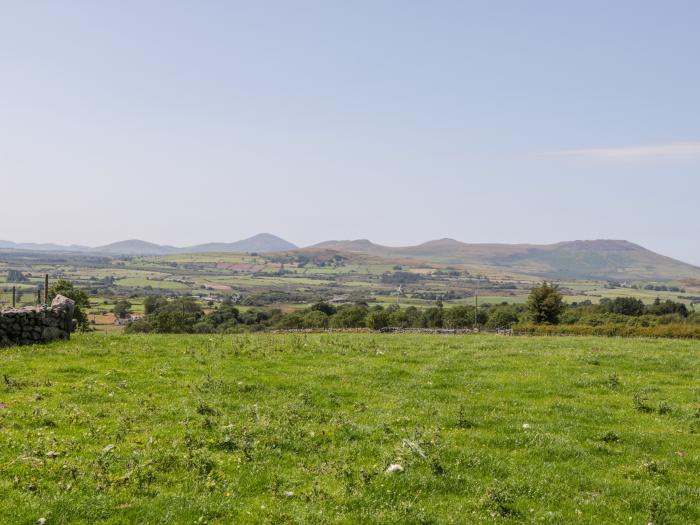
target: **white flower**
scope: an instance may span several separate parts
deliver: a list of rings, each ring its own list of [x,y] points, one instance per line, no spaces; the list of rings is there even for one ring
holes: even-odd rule
[[[524,423],[522,426],[523,429],[528,429],[530,428],[530,424],[528,423]]]

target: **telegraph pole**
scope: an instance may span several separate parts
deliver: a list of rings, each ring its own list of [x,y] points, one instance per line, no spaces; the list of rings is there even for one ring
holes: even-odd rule
[[[478,313],[478,304],[479,282],[479,277],[478,274],[476,278],[475,303],[475,309],[474,326],[473,328],[475,332],[477,331],[477,327],[478,323],[477,319]]]

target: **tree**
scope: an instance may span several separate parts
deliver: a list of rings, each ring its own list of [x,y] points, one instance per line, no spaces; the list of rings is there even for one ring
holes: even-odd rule
[[[456,306],[444,310],[443,319],[443,323],[446,328],[457,329],[470,327],[474,325],[474,307],[464,306]]]
[[[514,308],[507,306],[498,306],[489,313],[488,320],[486,323],[486,327],[490,329],[510,328],[514,324],[518,322],[518,316]]]
[[[84,291],[77,288],[70,281],[63,279],[58,279],[49,289],[48,298],[50,304],[57,295],[61,295],[73,300],[75,305],[73,316],[79,330],[84,331],[89,328],[87,316],[82,308],[88,308],[90,305],[88,297]]]
[[[375,330],[379,330],[388,326],[389,326],[389,323],[391,312],[382,308],[383,307],[379,306],[374,308],[367,314],[366,319],[366,324],[368,328]]]
[[[332,315],[336,313],[336,308],[332,305],[322,301],[320,301],[311,306],[311,311],[319,311],[323,313],[327,316]]]
[[[162,297],[153,296],[149,296],[144,299],[144,313],[147,315],[155,313],[158,309],[168,304],[168,300]]]
[[[170,301],[164,306],[158,309],[149,319],[151,325],[154,332],[161,333],[190,333],[194,332],[194,325],[201,321],[203,314],[201,307],[197,304],[195,300],[189,297],[182,297]]]
[[[560,293],[557,285],[551,285],[545,282],[540,286],[532,289],[528,299],[528,310],[534,323],[539,324],[558,324],[565,307],[562,294]]]
[[[600,302],[607,312],[631,316],[642,316],[645,312],[645,305],[641,300],[633,297],[618,297],[612,300],[604,300]]]
[[[305,314],[303,320],[303,324],[304,328],[328,328],[329,317],[323,311],[317,310],[312,310]]]
[[[132,305],[127,299],[121,299],[116,302],[114,307],[113,312],[118,318],[123,319],[129,316],[131,311]]]
[[[354,328],[366,326],[366,322],[367,308],[360,305],[351,305],[339,309],[336,314],[331,317],[330,322],[330,326],[334,328]]]
[[[423,311],[421,322],[421,326],[428,328],[442,328],[443,324],[443,312],[442,303],[440,303],[439,306],[429,308]]]
[[[11,283],[27,282],[28,278],[19,270],[10,269],[7,273],[7,277],[6,282]]]

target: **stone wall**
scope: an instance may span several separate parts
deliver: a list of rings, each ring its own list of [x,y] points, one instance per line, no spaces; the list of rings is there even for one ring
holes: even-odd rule
[[[71,299],[58,295],[49,306],[28,307],[16,309],[12,308],[0,310],[0,346],[34,344],[59,339],[68,339],[73,328],[73,315],[75,304]]]

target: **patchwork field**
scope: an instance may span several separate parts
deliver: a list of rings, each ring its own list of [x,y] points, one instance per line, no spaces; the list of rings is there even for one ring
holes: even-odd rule
[[[131,315],[143,316],[140,305],[147,296],[173,297],[192,296],[206,309],[230,297],[240,308],[256,307],[277,308],[287,312],[306,308],[320,300],[337,304],[366,303],[370,305],[390,305],[415,306],[422,309],[432,307],[439,299],[445,306],[474,305],[477,289],[480,306],[525,303],[532,287],[541,283],[542,277],[522,275],[502,269],[400,258],[391,260],[369,254],[316,251],[263,254],[212,253],[141,257],[100,256],[80,254],[27,253],[0,250],[0,307],[12,304],[12,287],[18,290],[17,305],[34,305],[47,272],[52,283],[59,279],[67,279],[86,292],[91,302],[87,312],[100,322],[93,326],[97,331],[114,331],[115,327],[100,316],[111,312],[108,306],[123,298],[132,304]],[[635,297],[651,305],[656,299],[682,302],[689,307],[700,303],[700,280],[654,282],[640,281],[621,282],[582,280],[556,280],[567,303],[598,302],[617,297]],[[10,271],[22,272],[22,282],[9,282]]]
[[[0,355],[0,523],[109,523],[632,523],[700,523],[700,382],[700,342],[632,339],[350,334],[209,336],[125,336],[92,334],[45,346],[3,349]]]

